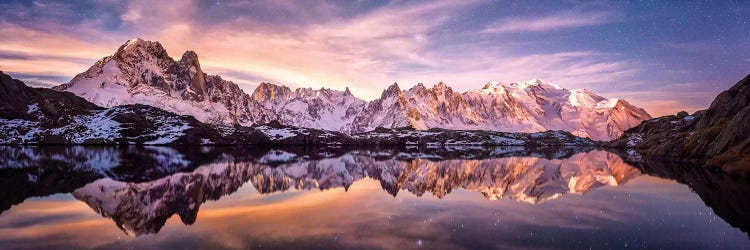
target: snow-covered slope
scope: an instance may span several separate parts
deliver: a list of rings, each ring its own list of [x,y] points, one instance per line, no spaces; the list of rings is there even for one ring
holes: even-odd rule
[[[472,129],[526,132],[537,132],[549,130],[561,130],[568,131],[578,136],[591,138],[597,140],[610,140],[619,136],[624,130],[637,125],[642,121],[651,118],[649,114],[621,99],[607,99],[587,90],[568,90],[535,78],[534,80],[509,84],[489,83],[479,90],[457,93],[443,83],[439,83],[429,89],[420,84],[406,91],[402,91],[396,84],[389,87],[380,98],[370,102],[364,110],[348,127],[350,133],[359,133],[372,130],[378,126],[389,127],[410,126],[417,129],[439,128],[456,129]]]
[[[380,129],[367,133],[350,136],[340,132],[285,125],[277,121],[245,127],[205,124],[188,115],[180,115],[147,105],[137,104],[102,108],[69,92],[61,92],[43,88],[32,88],[0,72],[0,144],[180,144],[205,145],[209,144],[298,145],[332,145],[337,147],[343,145],[389,145],[393,146],[402,145],[565,145],[591,146],[593,142],[561,131],[532,134],[483,131],[448,131],[435,129],[428,131],[419,131],[400,129]],[[339,99],[346,103],[358,102],[349,94],[321,90],[323,100]],[[311,102],[321,107],[336,108],[335,104],[320,104],[314,96]],[[335,120],[337,112],[328,112]]]
[[[346,132],[353,133],[365,132],[367,128],[383,127],[388,128],[394,128],[410,126],[411,124],[409,116],[416,113],[409,109],[405,102],[406,101],[401,90],[395,82],[383,92],[380,98],[369,102],[360,114],[354,119],[352,123],[348,124]],[[419,119],[417,116],[413,119]]]
[[[280,123],[304,127],[316,128],[333,131],[344,131],[347,124],[351,123],[355,116],[360,113],[365,106],[366,102],[352,95],[348,88],[344,91],[340,91],[322,88],[318,90],[314,90],[310,88],[300,88],[293,91],[287,87],[268,83],[261,83],[255,90],[252,95],[252,99],[258,102],[266,109],[272,111]]]
[[[285,86],[266,83],[260,84],[251,96],[245,93],[234,83],[203,73],[196,54],[190,50],[178,61],[171,59],[159,43],[134,38],[120,47],[115,54],[104,58],[69,82],[54,89],[72,92],[96,104],[107,107],[126,104],[145,104],[183,115],[191,115],[200,121],[213,124],[248,125],[276,120],[285,125],[338,131],[352,134],[370,131],[378,127],[394,128],[409,127],[422,130],[432,128],[490,130],[509,132],[539,132],[549,130],[565,130],[578,136],[601,140],[610,140],[618,137],[623,131],[651,118],[649,114],[621,99],[607,99],[587,90],[569,90],[538,79],[510,84],[489,83],[481,89],[460,93],[441,82],[430,88],[420,84],[404,91],[395,83],[386,89],[378,99],[367,102],[352,95],[348,89],[344,91],[304,88],[293,90]]]
[[[142,104],[152,106],[183,115],[190,115],[203,122],[218,124],[233,124],[250,125],[256,122],[267,122],[273,120],[273,115],[262,108],[236,85],[219,77],[205,74],[201,68],[196,53],[191,51],[185,52],[180,61],[173,60],[159,42],[145,41],[141,39],[132,39],[118,49],[114,55],[103,58],[86,71],[78,75],[68,83],[55,87],[56,90],[71,92],[101,106],[108,107],[129,104]]]

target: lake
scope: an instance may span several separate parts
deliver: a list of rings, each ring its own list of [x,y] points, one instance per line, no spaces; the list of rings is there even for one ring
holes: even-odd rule
[[[603,151],[595,148],[520,148],[516,147],[394,148],[290,147],[284,148],[190,147],[0,147],[0,248],[5,249],[420,249],[543,249],[556,248],[579,249],[750,249],[750,182],[708,167],[653,160],[632,161],[627,154]]]

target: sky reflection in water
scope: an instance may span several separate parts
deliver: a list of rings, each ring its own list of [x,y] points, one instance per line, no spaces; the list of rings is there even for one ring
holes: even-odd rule
[[[80,171],[70,177],[98,171],[104,175],[96,181],[73,185],[73,189],[41,198],[28,198],[0,214],[0,247],[5,248],[168,248],[335,248],[380,249],[429,248],[451,249],[502,248],[712,248],[729,249],[750,247],[748,235],[715,214],[714,208],[729,214],[726,207],[747,208],[744,202],[723,205],[713,196],[708,198],[713,209],[687,186],[674,181],[647,175],[659,172],[645,167],[646,175],[611,152],[597,151],[558,155],[560,159],[547,159],[524,153],[499,158],[455,156],[448,159],[414,159],[412,154],[360,152],[346,152],[322,159],[298,153],[293,158],[274,157],[290,152],[270,150],[248,158],[237,156],[246,154],[224,153],[197,167],[168,165],[179,172],[160,174],[148,181],[128,181],[130,173],[75,164]],[[7,177],[24,171],[40,174],[37,180],[27,173],[27,190],[36,188],[55,171],[30,165],[25,168],[5,167],[0,174]],[[85,155],[93,150],[68,150],[56,153],[32,152],[26,155]],[[749,190],[740,180],[738,185],[713,192],[739,192]],[[748,218],[726,216],[742,229]],[[686,182],[704,196],[704,185]],[[186,159],[186,153],[177,150],[169,153]],[[709,174],[701,179],[726,178]]]

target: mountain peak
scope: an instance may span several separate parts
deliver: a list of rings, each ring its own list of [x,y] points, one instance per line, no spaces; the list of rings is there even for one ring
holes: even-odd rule
[[[193,51],[190,50],[185,52],[184,51],[181,61],[189,60],[193,60],[197,61],[198,59],[197,53]]]
[[[179,74],[182,76],[187,76],[186,80],[189,84],[189,86],[192,92],[189,96],[196,100],[202,101],[207,93],[207,85],[205,75],[202,70],[199,62],[197,54],[193,51],[186,51],[179,62],[180,68],[184,70],[184,74]]]
[[[179,62],[179,64],[192,71],[194,71],[202,73],[202,71],[197,54],[193,51],[185,51],[183,55]],[[191,66],[195,68],[190,69]]]
[[[395,81],[393,84],[389,86],[386,90],[386,92],[396,92],[401,91],[400,87],[399,86]]]
[[[136,37],[137,38],[133,38],[127,41],[125,44],[126,47],[135,46],[139,44],[147,43],[146,42],[146,41],[140,38]]]
[[[614,110],[629,110],[638,113],[638,117],[639,116],[646,119],[650,119],[652,118],[650,114],[643,109],[635,106],[626,100],[624,99],[615,98],[611,99],[608,99],[608,107]],[[633,125],[634,126],[638,124]]]
[[[439,90],[443,90],[449,88],[445,83],[441,81],[441,82],[438,83],[433,86],[433,89]]]
[[[163,66],[174,63],[174,59],[169,56],[167,52],[159,42],[153,41],[148,41],[138,38],[136,39],[132,39],[120,46],[113,56],[105,58],[105,62],[112,59],[116,60],[120,64],[125,64],[133,66],[144,64],[144,62],[152,62],[158,65]]]
[[[619,105],[630,104],[626,102],[625,101],[618,98],[613,98],[608,100],[607,106],[611,108],[614,108]]]
[[[154,52],[158,52],[165,51],[161,44],[157,41],[150,41],[144,40],[140,38],[136,38],[128,40],[125,44],[120,46],[116,53],[118,54],[135,51],[140,48],[143,48]]]
[[[416,85],[409,89],[409,91],[426,91],[426,88],[423,83],[417,83]]]
[[[485,84],[482,89],[494,89],[502,87],[503,84],[497,81],[490,81]]]
[[[251,96],[253,100],[258,101],[273,100],[279,98],[283,98],[285,99],[291,95],[291,89],[283,85],[278,85],[266,82],[262,82],[254,91]]]
[[[565,89],[557,85],[538,78],[535,78],[527,81],[523,81],[516,83],[512,83],[511,85],[517,86],[523,88],[523,89],[535,87],[540,87],[544,89]]]
[[[398,95],[402,92],[399,86],[395,81],[394,83],[390,85],[387,89],[383,91],[381,95],[381,99],[383,99],[391,96]]]

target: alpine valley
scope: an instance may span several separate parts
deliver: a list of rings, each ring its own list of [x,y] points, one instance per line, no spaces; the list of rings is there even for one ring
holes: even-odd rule
[[[293,90],[285,86],[262,82],[250,96],[235,84],[218,76],[203,73],[196,52],[186,51],[178,62],[170,57],[159,42],[132,39],[120,47],[113,55],[105,57],[67,83],[52,89],[70,92],[104,108],[135,104],[146,105],[181,115],[189,115],[201,122],[214,125],[249,126],[277,121],[281,125],[340,132],[349,135],[372,131],[379,127],[388,128],[411,128],[417,130],[436,128],[455,130],[479,130],[528,133],[555,130],[566,131],[576,136],[607,142],[618,137],[626,130],[652,118],[647,112],[621,99],[607,99],[585,89],[571,90],[538,79],[508,84],[489,82],[482,89],[458,92],[442,82],[428,88],[421,83],[408,89],[402,89],[396,82],[382,92],[381,97],[369,102],[356,97],[348,90],[315,89],[303,88]]]

